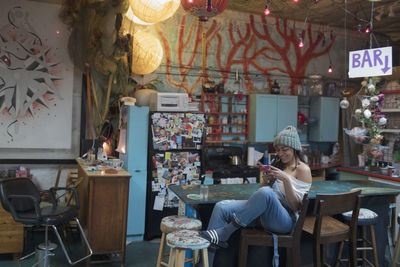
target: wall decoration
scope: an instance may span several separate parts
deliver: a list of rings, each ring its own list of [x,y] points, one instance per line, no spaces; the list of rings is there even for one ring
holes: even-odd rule
[[[230,15],[225,12],[219,17],[204,23],[191,16],[179,14],[174,17],[174,22],[156,24],[155,28],[162,41],[164,48],[166,79],[171,86],[182,89],[189,94],[199,93],[204,76],[217,79],[219,83],[226,83],[234,78],[240,68],[239,79],[244,81],[244,86],[248,92],[255,91],[255,74],[263,76],[270,88],[275,77],[288,77],[287,86],[293,95],[295,86],[301,83],[308,73],[313,61],[325,57],[328,61],[328,53],[336,43],[336,34],[332,31],[326,32],[309,23],[304,27],[302,23],[276,17],[267,18],[261,15],[235,13]],[[199,76],[200,61],[203,55],[206,68]],[[304,47],[297,46],[300,35],[304,43]],[[179,30],[172,33],[172,27]],[[202,42],[205,46],[202,52]],[[203,42],[203,33],[205,37]],[[239,18],[236,14],[240,14]]]
[[[69,59],[66,48],[69,33],[58,18],[58,5],[27,1],[3,0],[0,12],[0,148],[47,148],[67,149],[71,148],[72,119],[73,65]]]

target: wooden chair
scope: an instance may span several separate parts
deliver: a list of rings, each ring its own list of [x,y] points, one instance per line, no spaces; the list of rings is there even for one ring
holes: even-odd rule
[[[278,247],[286,247],[287,257],[286,255],[287,266],[300,266],[301,257],[300,256],[300,243],[303,225],[306,215],[309,202],[307,193],[303,198],[302,205],[296,225],[292,232],[288,234],[278,234]],[[269,246],[273,247],[274,243],[273,236],[261,229],[257,229],[243,228],[241,231],[240,242],[239,263],[239,267],[245,267],[247,263],[248,246]]]
[[[400,227],[399,230],[397,241],[396,241],[394,254],[392,262],[391,267],[395,267],[399,265],[397,264],[400,264],[399,260],[398,260],[400,252]],[[397,221],[400,226],[400,212],[397,217]]]
[[[357,267],[357,259],[356,246],[357,240],[356,236],[357,232],[358,217],[361,199],[360,194],[361,190],[351,192],[338,194],[317,194],[314,209],[314,216],[306,217],[303,227],[306,236],[313,238],[313,256],[314,266],[318,267],[326,265],[326,244],[340,242],[344,240],[349,240],[348,245],[349,243],[350,266]],[[332,216],[341,214],[348,211],[352,211],[352,217],[350,223],[346,224],[332,217]]]

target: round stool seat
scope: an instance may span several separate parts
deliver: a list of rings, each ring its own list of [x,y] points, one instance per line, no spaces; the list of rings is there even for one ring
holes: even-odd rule
[[[372,225],[376,224],[378,220],[378,216],[374,211],[364,208],[360,208],[359,212],[358,221],[358,225]],[[350,221],[352,216],[352,211],[350,211],[348,212],[342,213],[343,218],[348,221]]]
[[[202,222],[199,220],[191,217],[174,215],[171,216],[163,217],[160,225],[160,230],[164,233],[170,233],[175,231],[184,230],[200,230],[202,227]]]
[[[199,232],[198,231],[188,230],[181,230],[179,231],[174,232],[167,234],[166,238],[168,246],[172,248],[185,249],[198,250],[206,248],[210,245],[209,241],[199,236]]]

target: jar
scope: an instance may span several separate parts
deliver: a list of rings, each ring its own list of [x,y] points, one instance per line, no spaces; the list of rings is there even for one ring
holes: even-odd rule
[[[274,80],[274,82],[271,88],[271,94],[280,94],[280,87],[276,80]]]
[[[214,124],[214,118],[211,114],[211,116],[209,116],[208,121],[209,124]]]
[[[320,75],[311,75],[309,76],[310,80],[310,95],[315,96],[319,96],[323,95],[323,83],[321,79],[323,77]]]
[[[227,124],[228,122],[228,121],[227,117],[223,117],[221,121],[222,124]]]

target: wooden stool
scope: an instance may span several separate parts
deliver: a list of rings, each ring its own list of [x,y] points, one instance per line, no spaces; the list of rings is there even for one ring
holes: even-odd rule
[[[357,259],[357,261],[362,261],[364,267],[366,262],[370,266],[379,267],[376,243],[374,226],[378,220],[378,215],[374,212],[368,209],[360,208],[358,219],[358,225],[362,227],[362,237],[356,241],[362,241],[363,245],[362,247],[357,247],[357,251],[362,251],[362,257]],[[335,266],[337,266],[344,261],[347,261],[347,259],[341,259],[341,256],[343,249],[344,242],[342,241],[340,245],[337,261]],[[367,259],[367,250],[373,251],[374,264]],[[347,212],[342,214],[344,219],[347,221],[351,221],[352,212]],[[371,238],[369,241],[367,238],[367,228],[369,225],[369,229]]]
[[[169,233],[166,238],[168,246],[171,248],[170,253],[168,267],[184,267],[185,262],[185,254],[186,250],[192,250],[195,256],[196,255],[200,249],[202,253],[202,259],[203,267],[209,267],[208,258],[208,253],[207,249],[210,245],[209,241],[199,236],[199,232],[191,230],[181,230],[175,232]],[[195,259],[195,257],[192,258]]]
[[[400,229],[399,231],[397,241],[396,241],[394,254],[392,262],[391,267],[396,267],[398,263],[399,264],[400,264],[400,262],[398,262],[398,259],[400,251]],[[400,223],[400,212],[397,217],[397,221],[399,225]]]
[[[164,266],[168,266],[168,263],[161,261],[170,254],[164,254],[166,242],[166,235],[173,232],[181,230],[199,230],[202,228],[202,224],[200,220],[193,218],[185,216],[180,216],[175,215],[169,216],[163,218],[160,224],[160,229],[162,233],[157,263],[156,267]],[[197,257],[193,257],[194,260]]]

